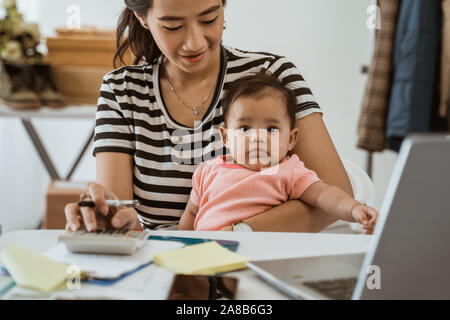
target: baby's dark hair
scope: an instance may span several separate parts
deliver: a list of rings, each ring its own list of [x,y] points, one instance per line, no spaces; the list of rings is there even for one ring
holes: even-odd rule
[[[229,84],[227,90],[223,99],[222,104],[225,125],[227,122],[227,118],[232,105],[239,97],[249,97],[262,98],[262,97],[271,95],[274,93],[266,90],[266,89],[271,88],[280,93],[281,93],[284,98],[287,112],[290,119],[291,130],[295,125],[296,98],[292,91],[284,86],[279,80],[272,75],[261,72],[262,73],[256,73],[245,76]]]

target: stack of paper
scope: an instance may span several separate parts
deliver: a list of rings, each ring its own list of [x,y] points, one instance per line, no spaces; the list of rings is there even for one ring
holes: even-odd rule
[[[94,254],[88,254],[72,253],[61,243],[44,252],[45,256],[54,260],[71,265],[77,266],[85,273],[91,277],[99,279],[115,279],[127,273],[151,262],[154,254],[170,250],[181,248],[183,244],[173,241],[168,241],[153,240],[149,241],[133,255],[129,256]]]
[[[133,273],[119,281],[113,282],[107,286],[103,285],[93,284],[90,282],[82,282],[79,289],[74,290],[63,286],[60,290],[56,290],[49,293],[24,288],[19,286],[15,286],[4,294],[0,299],[9,300],[40,299],[87,299],[142,300],[163,300],[167,298],[175,274],[171,271],[152,264],[138,272]]]
[[[250,261],[250,259],[235,253],[221,246],[215,241],[189,246],[177,250],[173,250],[157,254],[154,257],[154,262],[158,265],[169,269],[177,273],[185,274],[208,275],[213,275],[218,273],[231,271],[246,268],[246,262]]]

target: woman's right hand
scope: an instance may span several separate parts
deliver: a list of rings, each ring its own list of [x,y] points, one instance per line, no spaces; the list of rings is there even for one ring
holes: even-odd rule
[[[76,203],[70,203],[65,206],[66,226],[65,231],[75,231],[79,229],[84,225],[86,230],[89,232],[94,231],[98,228],[115,228],[119,229],[125,227],[133,230],[136,226],[137,218],[137,211],[133,208],[109,208],[105,200],[118,200],[118,197],[111,191],[101,185],[96,183],[89,184],[88,193],[95,205],[95,207],[81,207]]]

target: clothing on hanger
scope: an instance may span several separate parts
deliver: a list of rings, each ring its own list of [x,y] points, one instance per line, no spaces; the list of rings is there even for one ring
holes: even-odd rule
[[[386,125],[386,146],[390,149],[398,151],[402,141],[408,134],[418,132],[429,132],[431,128],[430,122],[433,106],[433,96],[439,80],[436,75],[439,69],[441,36],[442,32],[441,19],[441,6],[442,0],[402,0],[398,18],[393,57],[393,79]]]
[[[392,57],[398,13],[401,0],[378,0],[377,4],[381,14],[380,21],[380,28],[375,30],[375,46],[372,61],[369,70],[358,126],[358,136],[357,147],[370,151],[383,151],[385,147],[385,122],[389,101],[392,72]]]
[[[442,43],[441,66],[440,89],[440,96],[439,115],[443,118],[448,117],[448,110],[450,87],[450,0],[442,0],[442,15],[443,13],[442,22]]]

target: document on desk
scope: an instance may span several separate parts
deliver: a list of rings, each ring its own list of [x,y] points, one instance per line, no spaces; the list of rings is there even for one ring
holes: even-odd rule
[[[82,254],[72,253],[61,243],[44,252],[43,255],[54,260],[79,267],[81,271],[93,278],[100,279],[115,279],[126,273],[136,269],[153,261],[153,256],[159,253],[180,248],[184,245],[181,242],[153,240],[149,241],[133,255],[129,256],[90,254]]]
[[[17,286],[8,291],[8,292],[0,298],[5,300],[42,299],[92,299],[149,300],[166,300],[175,274],[166,269],[151,264],[138,272],[133,273],[123,279],[108,286],[107,289],[101,285],[92,284],[91,282],[81,282],[79,288],[71,289],[63,287],[58,290],[47,293]]]
[[[91,282],[81,283],[81,290],[62,290],[53,292],[50,299],[101,299],[142,300],[162,300],[167,299],[172,282],[174,278],[174,273],[169,270],[159,267],[154,264],[152,264],[135,273],[134,273],[111,285],[106,288],[104,286],[92,284]]]

